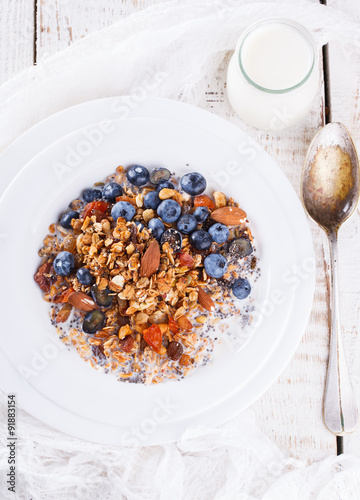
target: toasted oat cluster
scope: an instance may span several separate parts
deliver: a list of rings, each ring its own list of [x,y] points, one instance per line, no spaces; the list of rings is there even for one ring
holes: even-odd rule
[[[215,327],[226,316],[240,316],[250,322],[252,306],[250,281],[255,279],[259,272],[253,246],[253,239],[247,224],[246,213],[233,201],[220,192],[213,192],[211,196],[205,194],[206,180],[201,174],[194,172],[184,175],[179,181],[165,168],[154,169],[150,172],[142,165],[134,165],[126,169],[120,167],[104,181],[84,190],[80,198],[73,200],[58,222],[51,225],[39,254],[42,261],[34,277],[44,294],[43,298],[51,304],[51,318],[62,341],[67,345],[73,345],[81,356],[95,367],[105,372],[112,372],[121,380],[145,383],[158,383],[168,379],[180,379],[198,366],[208,362],[218,339]]]

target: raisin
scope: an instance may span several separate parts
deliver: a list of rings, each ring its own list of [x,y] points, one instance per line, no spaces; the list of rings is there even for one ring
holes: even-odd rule
[[[96,346],[93,345],[92,347],[93,355],[99,358],[99,360],[105,360],[107,359],[105,353],[104,354],[104,349],[102,345]]]
[[[178,342],[174,341],[169,343],[169,345],[167,349],[167,354],[170,359],[176,361],[180,359],[183,353],[183,348],[181,344]]]
[[[174,334],[178,333],[180,331],[180,327],[178,323],[171,317],[169,317],[169,323],[168,321],[170,331]]]
[[[178,318],[177,321],[180,326],[180,328],[188,332],[192,330],[192,325],[191,323],[186,316],[182,316]]]
[[[119,345],[122,350],[126,352],[130,352],[132,349],[134,345],[134,339],[130,334],[123,339],[119,341]]]
[[[70,253],[74,253],[76,246],[76,240],[73,235],[68,234],[64,239],[62,245],[63,250],[70,252]]]
[[[70,315],[72,308],[73,307],[69,304],[64,304],[66,305],[63,305],[57,314],[55,319],[56,323],[62,323],[66,322]]]

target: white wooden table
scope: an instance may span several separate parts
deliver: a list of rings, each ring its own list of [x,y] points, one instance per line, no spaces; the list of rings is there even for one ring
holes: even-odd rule
[[[317,283],[314,304],[306,332],[292,360],[285,371],[272,387],[252,408],[263,431],[286,452],[293,456],[311,462],[336,453],[336,438],[323,426],[322,413],[322,403],[327,361],[327,348],[329,340],[328,311],[329,284],[326,273],[327,242],[323,233],[310,222],[312,228],[317,259]],[[120,18],[154,3],[159,3],[165,0],[0,0],[0,83],[4,82],[30,66],[92,32],[106,27]],[[360,343],[358,339],[360,286],[360,209],[342,230],[340,237],[341,307],[345,348],[358,404],[360,407]],[[355,53],[331,43],[329,51],[331,105],[332,121],[341,121],[347,126],[360,152],[360,114],[359,83],[360,59]],[[323,91],[305,124],[278,135],[251,131],[252,135],[281,166],[298,193],[301,170],[307,148],[316,131],[325,123]],[[223,107],[224,89],[222,77],[204,96],[203,107],[227,118]],[[356,0],[328,0],[328,5],[341,9],[360,22],[360,3]],[[360,429],[344,441],[345,451],[360,455]]]

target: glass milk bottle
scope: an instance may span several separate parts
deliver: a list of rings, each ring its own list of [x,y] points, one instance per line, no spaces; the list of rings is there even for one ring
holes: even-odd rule
[[[260,129],[273,130],[279,130],[289,127],[298,122],[310,111],[314,98],[319,90],[320,76],[318,57],[318,51],[314,40],[310,33],[301,25],[291,20],[273,18],[254,23],[243,33],[238,42],[234,53],[229,64],[227,76],[227,91],[230,102],[234,110],[246,123]]]

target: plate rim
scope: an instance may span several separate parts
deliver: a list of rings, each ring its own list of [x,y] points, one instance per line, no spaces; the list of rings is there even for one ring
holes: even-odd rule
[[[283,371],[290,360],[297,347],[305,329],[308,317],[310,313],[315,285],[315,275],[313,275],[309,289],[306,293],[308,298],[303,297],[301,302],[304,310],[308,312],[302,316],[303,322],[298,323],[298,335],[286,338],[287,342],[283,343],[282,347],[283,353],[282,358],[286,358],[282,363],[278,363],[276,370],[269,360],[264,366],[269,365],[266,370],[262,370],[262,372],[266,371],[266,383],[257,375],[251,381],[260,388],[252,398],[248,399],[246,403],[239,402],[237,408],[233,401],[234,397],[229,397],[226,402],[228,407],[228,419],[239,413],[260,397],[273,383],[277,377]],[[105,98],[95,101],[91,101],[66,109],[36,125],[31,129],[17,139],[1,156],[5,154],[12,156],[15,151],[22,151],[21,144],[25,144],[31,137],[35,142],[41,129],[49,126],[49,121],[56,124],[57,118],[64,118],[68,119],[72,114],[82,113],[83,107],[90,106],[95,102],[105,104],[118,98]],[[192,114],[198,114],[217,125],[221,124],[225,128],[225,124],[241,135],[246,136],[250,142],[256,144],[254,140],[244,132],[239,130],[232,124],[214,114],[191,105],[181,103],[166,99],[151,98],[146,101],[152,101],[152,105],[156,108],[160,101],[170,103],[170,109],[172,106],[190,109],[189,120]],[[290,190],[292,198],[296,199],[301,208],[300,201],[289,181],[275,161],[261,148],[261,154],[266,155],[269,162],[271,162],[282,179]],[[311,235],[305,214],[302,212],[302,220],[307,238],[311,244],[312,255],[314,253]],[[156,444],[175,440],[173,435],[170,431],[165,439],[151,443],[144,444]],[[66,425],[62,428],[58,425],[56,426],[51,422],[46,421],[47,424],[69,434],[69,430]],[[77,431],[76,436],[89,440],[89,436],[85,432],[83,436]],[[44,419],[27,410],[27,411],[43,421]],[[104,443],[104,440],[96,440],[94,441]],[[39,145],[41,153],[44,147]],[[3,376],[4,374],[1,366],[1,372]],[[269,377],[269,371],[273,374]],[[2,357],[4,352],[0,351]],[[302,233],[302,238],[306,235]],[[94,119],[92,123],[97,122]],[[47,145],[51,146],[52,142]],[[284,346],[285,348],[286,354],[284,352]]]

